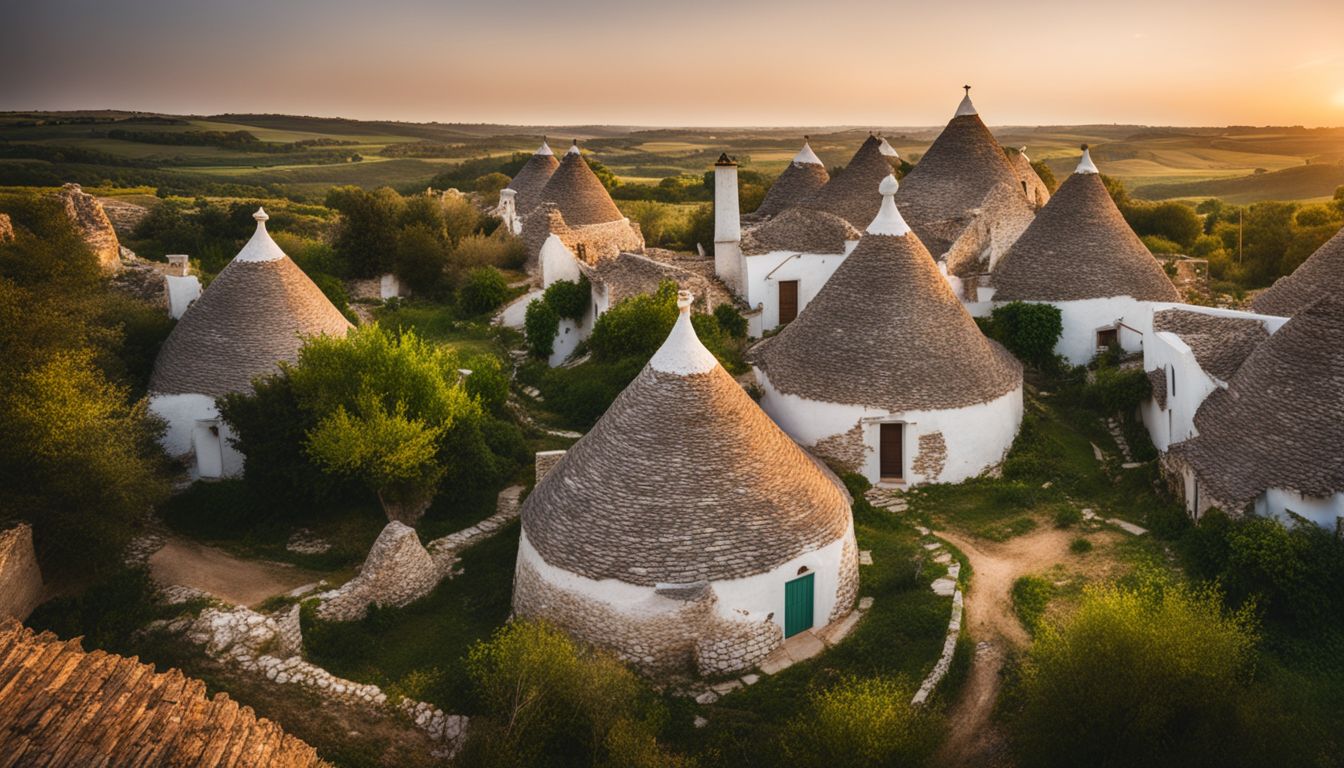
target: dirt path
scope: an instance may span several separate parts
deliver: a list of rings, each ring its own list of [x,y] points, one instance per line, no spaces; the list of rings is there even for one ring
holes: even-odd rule
[[[966,626],[977,645],[968,679],[949,711],[949,733],[936,763],[942,766],[991,766],[1005,764],[1005,739],[990,720],[998,694],[1004,660],[1010,651],[1025,648],[1030,639],[1014,613],[1011,597],[1012,583],[1022,575],[1041,572],[1069,559],[1069,545],[1078,532],[1047,528],[1000,543],[973,538],[949,531],[934,532],[966,554],[972,569],[971,585],[966,598]]]
[[[201,589],[231,603],[252,607],[270,597],[317,581],[321,575],[291,565],[263,561],[243,560],[218,549],[175,537],[168,537],[163,547],[151,555],[148,562],[154,579],[163,584],[177,584]]]

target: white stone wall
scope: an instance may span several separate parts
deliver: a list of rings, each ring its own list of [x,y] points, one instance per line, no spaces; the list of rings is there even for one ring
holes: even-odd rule
[[[743,297],[751,308],[761,307],[760,332],[772,330],[779,325],[779,281],[798,280],[798,309],[800,314],[857,245],[856,241],[847,241],[843,254],[815,254],[781,251],[743,257],[744,266]]]
[[[165,291],[167,298],[170,318],[180,319],[194,301],[200,297],[202,291],[202,287],[198,277],[194,275],[186,275],[182,276],[166,275],[164,279]]]
[[[222,477],[231,477],[241,475],[244,467],[244,456],[229,442],[232,435],[230,428],[220,417],[213,397],[201,394],[152,394],[149,403],[149,410],[167,422],[167,428],[160,441],[166,453],[171,457],[186,460],[189,466],[190,477],[194,480],[202,477],[201,464],[196,455],[196,441],[200,439],[217,440],[221,459]],[[205,437],[197,422],[217,422],[218,436]]]
[[[800,444],[821,451],[836,437],[858,429],[867,456],[859,463],[852,462],[849,456],[827,456],[841,461],[873,483],[880,481],[880,423],[900,422],[905,424],[904,436],[905,486],[934,482],[955,483],[979,475],[1002,461],[1016,436],[1023,414],[1022,388],[1018,388],[990,402],[950,410],[895,412],[863,406],[820,402],[781,392],[772,386],[765,371],[755,368],[756,378],[764,393],[759,403],[767,414]],[[915,471],[920,464],[920,436],[942,434],[945,456],[940,474],[931,477]]]
[[[1344,519],[1344,491],[1325,498],[1306,497],[1295,491],[1284,489],[1270,489],[1256,501],[1254,507],[1256,515],[1276,517],[1288,525],[1292,525],[1292,515],[1304,518],[1330,531],[1337,531],[1342,517]]]
[[[495,317],[495,321],[505,327],[520,329],[524,328],[527,307],[533,300],[540,299],[545,291],[541,289],[535,289],[523,295],[506,305]]]
[[[1140,414],[1156,449],[1164,452],[1173,444],[1189,439],[1197,433],[1193,420],[1198,407],[1219,385],[1199,365],[1192,350],[1177,336],[1168,332],[1150,333],[1144,345],[1144,370],[1159,370],[1166,379],[1166,403],[1164,408],[1153,397],[1141,404]]]
[[[556,281],[563,280],[578,282],[582,276],[576,257],[557,235],[552,234],[545,241],[541,247],[538,258],[540,266],[543,288],[548,287]]]
[[[1075,301],[1049,302],[1060,309],[1063,331],[1055,350],[1073,365],[1082,365],[1092,360],[1097,354],[1097,332],[1124,324],[1119,333],[1120,346],[1127,352],[1142,351],[1144,335],[1151,326],[1151,302],[1140,301],[1127,296]]]
[[[852,606],[857,589],[856,558],[845,554],[856,551],[852,522],[844,536],[824,547],[803,554],[763,574],[710,583],[702,596],[688,600],[660,595],[657,588],[630,584],[613,579],[594,580],[547,564],[523,533],[520,540],[515,580],[514,609],[519,616],[547,619],[584,641],[610,648],[625,660],[650,672],[666,672],[692,665],[700,674],[719,674],[751,668],[783,640],[785,583],[805,571],[814,574],[814,626],[820,627]]]

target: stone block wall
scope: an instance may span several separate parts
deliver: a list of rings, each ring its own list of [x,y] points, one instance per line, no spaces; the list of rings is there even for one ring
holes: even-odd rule
[[[937,481],[942,472],[946,462],[947,454],[946,441],[941,431],[919,434],[917,454],[912,465],[913,472],[921,477],[924,482],[932,483]]]
[[[864,443],[864,429],[862,424],[856,423],[854,427],[845,432],[827,437],[817,441],[814,451],[817,455],[843,469],[852,472],[860,472],[867,461],[869,450]]]
[[[833,622],[847,615],[853,608],[858,595],[859,585],[859,574],[858,551],[855,537],[851,534],[845,541],[842,551],[836,602],[827,622]]]
[[[680,603],[680,607],[636,617],[617,611],[609,605],[551,584],[527,561],[519,559],[515,575],[513,607],[517,617],[546,620],[582,642],[607,649],[645,674],[662,675],[694,671],[704,674],[730,673],[751,669],[782,641],[782,630],[771,621],[728,621],[719,616],[716,609],[717,597],[709,586],[688,592],[683,599],[665,596],[670,604]]]
[[[544,451],[536,453],[535,460],[535,480],[538,484],[559,462],[566,452],[565,450],[554,450],[552,451]]]
[[[363,618],[370,605],[389,606],[405,605],[426,594],[438,583],[440,576],[430,553],[420,542],[414,529],[394,520],[385,527],[373,545],[358,575],[337,589],[318,595],[322,602],[316,612],[323,620],[348,621]]]
[[[21,621],[26,619],[40,601],[43,586],[42,577],[36,558],[33,542],[31,526],[25,522],[0,533],[0,618],[11,616]]]

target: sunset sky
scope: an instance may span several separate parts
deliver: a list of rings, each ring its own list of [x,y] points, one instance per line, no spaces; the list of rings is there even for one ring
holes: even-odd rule
[[[1072,1],[891,3],[863,0],[741,2],[737,0],[577,0],[573,2],[400,0],[365,1],[18,0],[0,33],[0,110],[118,108],[180,113],[263,112],[426,121],[540,124],[909,126],[941,124],[954,110],[963,82],[972,84],[978,110],[990,124],[1131,123],[1174,125],[1275,124],[1344,125],[1344,0],[1215,1],[1130,0],[1110,4]]]

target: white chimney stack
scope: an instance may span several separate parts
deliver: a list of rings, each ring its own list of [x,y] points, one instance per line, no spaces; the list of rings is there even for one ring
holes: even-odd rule
[[[732,289],[740,294],[742,289],[741,231],[737,163],[724,153],[715,164],[715,270],[719,277]]]

